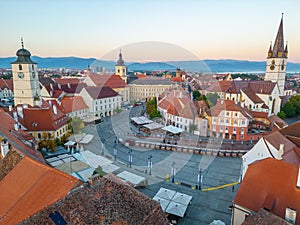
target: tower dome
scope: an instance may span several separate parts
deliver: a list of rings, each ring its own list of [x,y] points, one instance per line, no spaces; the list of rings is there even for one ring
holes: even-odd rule
[[[12,64],[37,64],[30,59],[31,53],[26,49],[24,47],[23,38],[21,41],[22,48],[18,50],[16,54],[17,56],[18,57],[16,61],[11,63]]]

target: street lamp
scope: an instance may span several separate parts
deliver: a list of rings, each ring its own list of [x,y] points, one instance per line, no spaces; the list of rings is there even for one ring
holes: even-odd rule
[[[202,173],[202,169],[199,170],[198,179],[198,186],[199,184],[198,188],[201,192],[202,190],[202,186],[201,188],[202,182],[202,178],[203,180]]]
[[[132,149],[129,149],[129,153],[128,151],[129,155],[128,157],[130,158],[128,158],[129,160],[128,159],[129,163],[129,164],[130,169],[133,161],[132,150]]]
[[[172,183],[174,183],[175,171],[175,162],[173,162],[172,165]]]
[[[152,155],[151,154],[148,158],[148,165],[149,171],[149,175],[151,175],[152,164],[152,160],[150,159],[152,159]]]
[[[117,149],[115,147],[113,150],[113,154],[116,162],[117,159]]]

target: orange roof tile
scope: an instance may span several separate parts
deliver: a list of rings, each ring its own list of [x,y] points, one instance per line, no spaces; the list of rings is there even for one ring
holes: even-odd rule
[[[1,120],[0,127],[0,136],[2,136],[8,139],[9,143],[15,147],[22,155],[27,155],[34,159],[44,163],[44,160],[40,152],[36,150],[32,147],[31,143],[25,141],[30,141],[35,144],[35,139],[30,135],[29,135],[24,131],[20,129],[19,128],[17,132],[14,127],[15,122],[13,118],[8,114],[6,113],[1,109],[0,110],[0,116]]]
[[[147,75],[143,74],[136,74],[136,75],[138,78],[139,79],[147,78]]]
[[[174,77],[170,79],[174,82],[183,82],[183,79],[180,77]]]
[[[252,164],[250,164],[234,200],[234,204],[236,204],[252,211],[258,212],[259,208],[265,208],[266,201],[273,201],[273,206],[268,210],[272,213],[282,218],[285,218],[285,211],[287,207],[292,208],[298,212],[300,212],[300,191],[296,188],[299,168],[300,167],[280,160],[278,160],[271,158],[267,158],[256,162]],[[300,217],[297,216],[296,220],[296,224],[300,224]]]
[[[10,79],[5,79],[1,78],[0,81],[0,89],[3,89],[7,88],[12,91],[13,91],[13,82],[12,78]]]
[[[66,196],[68,193],[74,186],[78,180],[73,177],[48,166],[42,164],[26,156],[3,178],[0,183],[0,220],[3,225],[16,224],[22,221],[41,210]]]
[[[81,82],[78,78],[54,78],[54,81],[57,83],[61,85],[68,84],[77,84]]]
[[[61,101],[61,106],[64,113],[68,113],[80,110],[87,109],[88,109],[88,107],[81,96],[72,96],[74,97],[65,96]]]
[[[122,88],[126,86],[126,83],[122,79],[120,76],[116,75],[98,75],[90,73],[88,75],[92,80],[95,84],[97,86],[107,86],[111,88]]]

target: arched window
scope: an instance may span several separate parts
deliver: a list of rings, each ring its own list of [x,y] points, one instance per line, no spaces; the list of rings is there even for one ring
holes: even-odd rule
[[[32,65],[32,70],[34,70],[34,65]]]
[[[19,65],[19,70],[22,70],[22,65]]]

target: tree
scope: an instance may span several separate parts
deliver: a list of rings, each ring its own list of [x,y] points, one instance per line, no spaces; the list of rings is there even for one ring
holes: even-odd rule
[[[295,115],[300,114],[300,95],[295,95],[297,96],[292,96],[288,101],[292,104],[295,109],[295,114],[297,114]]]
[[[214,106],[217,102],[218,99],[220,98],[218,94],[216,93],[208,93],[206,96],[206,97],[208,101],[208,103],[210,107]]]
[[[189,127],[189,132],[192,133],[197,129],[197,126],[195,124],[191,124],[190,122]]]
[[[161,116],[160,112],[156,109],[152,110],[152,111],[149,116],[150,116],[150,119],[157,118],[157,117],[161,117]]]
[[[285,119],[286,118],[286,114],[282,111],[278,112],[277,116],[282,119]]]
[[[283,106],[282,110],[285,114],[287,118],[292,117],[296,115],[296,110],[292,103],[289,101],[288,100],[284,106]]]
[[[81,131],[84,127],[84,125],[82,121],[79,117],[73,117],[72,119],[71,117],[70,123],[73,133],[77,134],[81,132]]]
[[[199,99],[201,95],[199,91],[198,90],[194,90],[193,93],[193,100],[198,100],[198,97]]]

